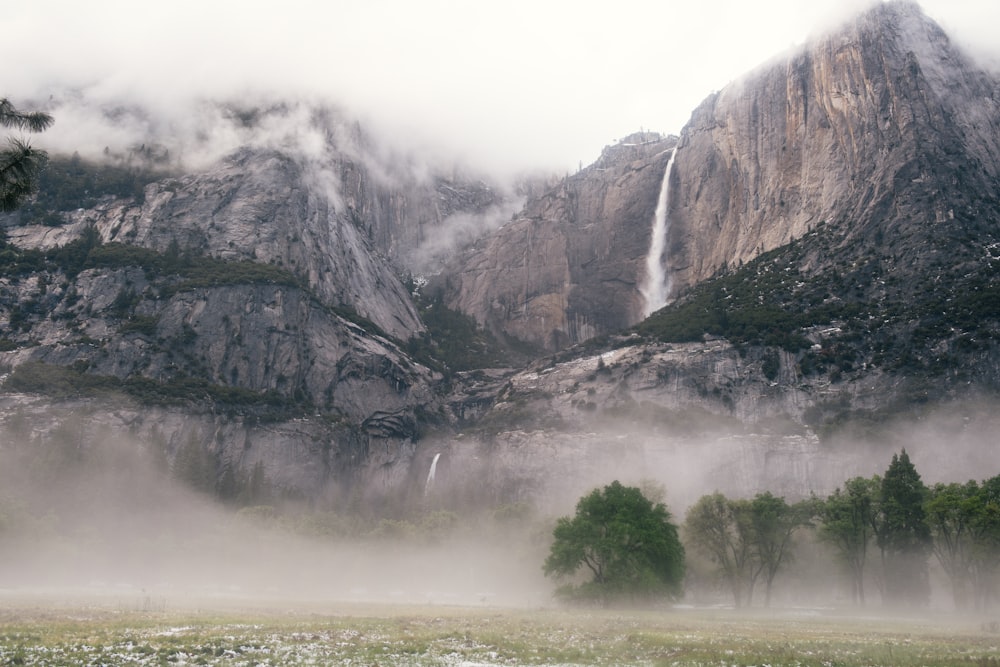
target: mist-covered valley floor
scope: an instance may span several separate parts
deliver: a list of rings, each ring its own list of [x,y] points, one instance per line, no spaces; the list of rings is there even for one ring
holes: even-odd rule
[[[955,416],[895,426],[896,439],[879,447],[839,442],[762,450],[746,437],[712,441],[695,439],[654,449],[641,443],[663,440],[633,431],[615,439],[617,459],[582,457],[601,463],[574,471],[572,456],[552,457],[536,447],[503,465],[546,483],[545,488],[524,487],[524,500],[490,504],[468,490],[489,483],[490,470],[482,460],[471,468],[473,455],[486,453],[460,440],[429,443],[415,461],[416,491],[392,504],[294,498],[228,499],[192,488],[191,479],[180,479],[180,462],[168,465],[164,453],[150,443],[113,439],[83,442],[79,422],[63,421],[40,438],[22,438],[13,427],[3,430],[0,451],[0,593],[6,600],[90,600],[130,609],[221,605],[297,601],[320,604],[417,604],[534,609],[557,607],[556,582],[542,575],[557,518],[571,514],[580,495],[618,479],[664,502],[678,525],[700,495],[721,491],[733,498],[751,498],[745,488],[763,487],[792,501],[825,496],[853,475],[868,477],[883,473],[896,447],[905,446],[928,485],[977,479],[977,467],[990,474],[991,418],[966,419]],[[772,607],[856,611],[850,600],[849,572],[808,526],[794,534],[794,555],[776,577]],[[732,606],[733,598],[712,560],[688,547],[684,603],[699,608]],[[948,579],[931,555],[931,613],[954,611]],[[882,610],[876,565],[868,569],[869,609]],[[792,491],[780,485],[784,471],[815,486]],[[597,432],[576,437],[584,448],[606,446]],[[802,456],[813,461],[809,474],[802,474]],[[995,606],[982,613],[984,622],[996,615]],[[850,467],[837,467],[832,461],[850,459]],[[744,476],[766,472],[765,482]],[[943,456],[945,441],[954,455]],[[431,484],[428,466],[437,469]],[[874,545],[868,557],[878,559]]]
[[[572,511],[565,501],[542,510],[527,503],[468,508],[443,496],[420,475],[424,493],[405,507],[364,514],[342,508],[277,499],[266,505],[227,504],[177,479],[153,449],[140,443],[108,441],[85,451],[56,444],[78,442],[73,438],[18,441],[7,432],[0,459],[0,665],[178,664],[549,665],[996,665],[1000,652],[1000,619],[994,610],[956,615],[942,571],[932,567],[935,595],[928,608],[899,610],[883,608],[873,588],[866,608],[850,603],[843,570],[827,550],[806,532],[796,536],[796,557],[778,577],[772,607],[736,610],[709,562],[689,552],[687,594],[683,600],[635,608],[567,607],[553,595],[556,585],[541,572],[558,513]],[[943,436],[925,428],[900,431],[931,480],[940,476],[928,445]],[[687,507],[676,487],[657,489],[652,479],[650,493],[664,492],[679,523]],[[444,452],[436,471],[441,492],[457,468],[449,469]],[[666,482],[664,461],[647,458],[646,474]],[[880,473],[886,461],[875,457],[857,471]],[[967,425],[968,446],[984,439]]]
[[[288,600],[401,603],[542,605],[551,592],[540,571],[546,543],[537,533],[543,526],[495,511],[465,516],[435,507],[415,508],[404,516],[354,514],[286,499],[272,499],[269,504],[243,506],[221,503],[212,495],[199,492],[161,471],[134,450],[131,456],[112,446],[121,456],[62,468],[48,459],[38,469],[2,456],[0,498],[0,594],[26,598],[116,600],[129,607],[140,598],[155,606],[185,600]]]

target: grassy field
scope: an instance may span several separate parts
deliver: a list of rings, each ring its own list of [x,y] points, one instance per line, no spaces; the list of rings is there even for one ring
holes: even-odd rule
[[[970,619],[855,618],[832,614],[780,612],[740,615],[728,610],[611,611],[601,610],[535,610],[464,607],[358,605],[333,607],[315,604],[227,607],[174,609],[157,604],[122,605],[69,602],[33,605],[2,600],[0,608],[0,665],[441,665],[471,667],[491,665],[670,665],[871,666],[1000,667],[1000,636],[993,625]]]

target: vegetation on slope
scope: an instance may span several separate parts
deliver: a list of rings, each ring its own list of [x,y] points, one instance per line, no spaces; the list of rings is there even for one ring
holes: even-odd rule
[[[309,291],[295,274],[278,266],[248,261],[230,261],[181,253],[174,246],[164,253],[136,246],[101,243],[93,227],[80,238],[64,246],[45,251],[20,249],[0,239],[0,277],[16,282],[29,276],[38,276],[39,293],[31,300],[8,304],[10,316],[0,335],[0,350],[11,350],[36,344],[31,338],[32,327],[50,316],[64,319],[70,333],[82,327],[81,317],[91,317],[89,306],[81,312],[73,309],[79,297],[70,282],[83,270],[141,268],[153,289],[141,294],[125,286],[103,314],[118,323],[118,335],[136,334],[150,339],[154,350],[162,348],[189,361],[167,380],[156,380],[136,374],[123,378],[93,374],[85,360],[71,367],[34,363],[19,365],[3,386],[10,390],[45,394],[60,398],[101,395],[111,392],[124,393],[147,405],[188,405],[205,402],[227,413],[249,415],[264,421],[299,416],[312,408],[309,398],[298,393],[258,392],[236,386],[221,384],[199,373],[202,368],[185,349],[195,332],[187,328],[178,338],[157,339],[158,316],[137,312],[143,298],[163,299],[182,291],[237,285],[280,285]],[[333,313],[381,334],[377,327],[347,308],[328,308]],[[78,342],[101,345],[82,334]],[[60,291],[47,289],[54,284],[62,286]]]
[[[850,264],[841,258],[849,252],[831,250],[832,241],[822,228],[805,238],[759,256],[755,260],[700,284],[634,328],[636,332],[650,340],[681,342],[700,340],[707,336],[723,337],[740,346],[775,346],[798,354],[799,369],[805,376],[828,372],[836,380],[842,373],[874,367],[912,377],[970,379],[978,372],[969,359],[994,347],[1000,328],[1000,250],[988,245],[977,261],[957,261],[950,265],[934,264],[934,271],[916,276],[899,268],[899,260],[873,252],[857,254]],[[830,261],[818,271],[805,271],[811,256],[828,252]],[[815,345],[809,337],[817,327],[826,327],[821,345]]]
[[[207,401],[231,414],[251,415],[261,421],[303,414],[304,407],[291,398],[274,391],[258,392],[239,387],[212,383],[203,378],[180,375],[162,382],[136,374],[125,378],[87,373],[87,363],[82,363],[66,366],[37,362],[27,362],[16,367],[3,384],[3,388],[10,391],[42,394],[61,399],[114,394],[126,394],[146,405],[188,405],[194,402]]]
[[[128,197],[142,203],[146,185],[162,177],[164,173],[150,149],[142,146],[131,155],[129,160],[119,160],[116,164],[108,163],[99,164],[82,159],[77,153],[70,156],[52,156],[40,172],[38,178],[38,191],[35,197],[21,208],[19,216],[22,224],[39,224],[54,226],[63,224],[63,212],[92,207],[105,196]]]
[[[474,318],[446,306],[439,295],[425,296],[410,277],[407,285],[427,330],[426,334],[412,337],[407,343],[406,350],[410,355],[428,365],[439,370],[456,372],[488,368],[506,367],[512,365],[511,357],[493,334],[479,326]]]

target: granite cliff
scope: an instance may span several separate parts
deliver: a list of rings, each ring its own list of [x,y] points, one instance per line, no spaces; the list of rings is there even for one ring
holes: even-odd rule
[[[496,398],[468,428],[482,436],[510,476],[491,473],[529,494],[553,484],[542,470],[567,469],[566,479],[598,482],[612,473],[637,478],[650,471],[670,479],[669,488],[705,491],[706,485],[743,495],[768,487],[793,495],[828,490],[848,476],[878,470],[871,457],[902,446],[941,463],[933,479],[974,478],[989,461],[992,402],[1000,385],[998,246],[1000,239],[1000,80],[974,63],[912,2],[880,3],[842,27],[764,65],[706,99],[680,133],[670,179],[669,229],[663,264],[672,287],[671,304],[641,323],[640,294],[656,196],[673,139],[622,167],[632,178],[590,167],[525,206],[538,215],[504,227],[460,258],[444,289],[448,299],[490,327],[544,346],[554,354],[497,386]],[[595,244],[603,227],[572,208],[574,183],[584,183],[594,201],[635,201],[635,214],[626,230],[619,217],[607,258],[618,270],[616,308],[605,308],[601,329],[582,333],[567,319],[570,286],[580,304],[589,288],[566,267],[583,266],[568,249]],[[548,230],[550,243],[525,244],[529,230]],[[626,337],[594,334],[635,325]],[[567,491],[564,503],[587,486],[586,481]],[[464,461],[461,447],[450,455]]]
[[[498,333],[544,349],[553,350],[618,330],[641,319],[643,305],[638,286],[649,245],[649,234],[664,170],[676,140],[642,132],[606,148],[598,161],[530,200],[511,222],[478,242],[445,269],[431,284],[450,306],[475,317],[483,325]]]
[[[607,149],[601,160],[529,202],[520,216],[459,258],[444,276],[446,301],[490,328],[552,350],[633,325],[642,318],[640,286],[643,281],[655,206],[670,148],[678,147],[670,181],[669,229],[663,263],[674,297],[708,278],[803,237],[824,224],[843,252],[815,252],[804,267],[813,272],[851,264],[866,254],[851,244],[893,245],[884,271],[902,273],[918,265],[922,270],[954,258],[948,236],[971,236],[988,245],[1000,172],[1000,97],[997,79],[971,61],[915,3],[881,3],[845,25],[763,65],[708,97],[694,112],[678,138],[632,145],[634,137]]]
[[[844,228],[845,241],[888,239],[901,262],[927,264],[936,250],[924,246],[930,234],[946,237],[949,226],[958,233],[984,221],[983,194],[991,208],[1000,172],[1000,103],[997,79],[977,67],[914,2],[881,3],[838,30],[764,66],[706,99],[683,130],[676,165],[677,174],[668,261],[677,289],[697,283],[724,267],[736,265],[801,237],[825,222]]]

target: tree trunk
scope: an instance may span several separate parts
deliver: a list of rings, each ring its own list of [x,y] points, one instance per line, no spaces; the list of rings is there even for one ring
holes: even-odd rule
[[[864,579],[863,567],[856,562],[852,564],[851,572],[853,581],[852,584],[852,602],[856,605],[865,606]]]

